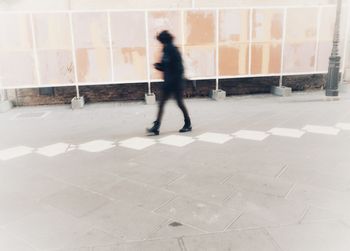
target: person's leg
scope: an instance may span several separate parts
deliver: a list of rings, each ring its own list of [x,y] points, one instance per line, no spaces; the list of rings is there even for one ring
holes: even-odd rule
[[[184,120],[185,124],[183,128],[181,130],[180,128],[180,132],[185,132],[190,131],[192,130],[190,117],[187,109],[185,105],[183,97],[183,93],[182,89],[179,89],[175,91],[175,98],[178,106],[181,110],[184,116]]]
[[[168,91],[167,90],[163,90],[161,96],[161,100],[160,98],[158,109],[158,113],[156,121],[154,121],[154,123],[153,127],[147,129],[147,132],[150,133],[154,133],[155,135],[159,135],[159,130],[161,122],[163,116],[164,108],[166,102],[169,98],[171,93]]]
[[[170,97],[171,93],[171,92],[167,90],[163,90],[162,95],[161,93],[161,97],[158,108],[157,120],[155,120],[159,122],[160,124],[163,116],[164,110],[164,108],[165,104]]]

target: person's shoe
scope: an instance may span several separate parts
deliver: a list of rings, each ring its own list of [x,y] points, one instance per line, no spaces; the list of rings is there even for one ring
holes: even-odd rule
[[[192,131],[192,129],[191,122],[189,120],[185,120],[185,123],[182,129],[179,130],[180,133],[184,133],[187,132]]]
[[[158,121],[154,121],[154,123],[153,127],[149,128],[146,129],[147,132],[151,134],[158,135],[159,135],[160,122]]]

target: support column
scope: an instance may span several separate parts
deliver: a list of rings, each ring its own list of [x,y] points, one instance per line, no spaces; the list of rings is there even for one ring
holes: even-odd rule
[[[210,98],[217,101],[222,100],[224,100],[226,97],[226,92],[223,90],[219,89],[219,9],[216,9],[216,61],[215,59],[216,65],[216,86],[215,90],[211,90],[210,94]]]
[[[11,101],[8,100],[7,94],[6,90],[2,89],[0,89],[0,113],[6,112],[12,109],[13,105]]]

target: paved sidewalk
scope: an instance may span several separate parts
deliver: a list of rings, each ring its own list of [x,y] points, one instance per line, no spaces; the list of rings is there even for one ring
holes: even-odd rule
[[[87,105],[83,110],[73,111],[67,106],[52,106],[17,108],[0,116],[0,250],[13,251],[60,251],[173,250],[200,251],[204,250],[281,251],[350,251],[350,94],[344,94],[338,101],[328,101],[322,92],[295,93],[290,97],[277,97],[270,95],[231,97],[219,103],[205,98],[185,100],[192,116],[194,131],[187,134],[176,133],[184,121],[174,102],[168,104],[159,136],[147,137],[143,131],[154,119],[157,106],[147,106],[140,103],[108,103]]]

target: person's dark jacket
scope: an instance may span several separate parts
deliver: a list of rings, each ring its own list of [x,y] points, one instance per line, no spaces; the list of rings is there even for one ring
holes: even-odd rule
[[[177,47],[176,47],[171,43],[169,43],[164,45],[162,59],[160,63],[156,63],[155,66],[156,69],[163,72],[164,76],[164,84],[169,87],[172,88],[182,87],[183,83],[184,68],[181,55]]]

